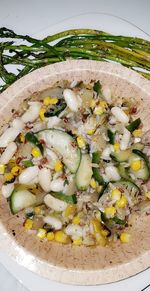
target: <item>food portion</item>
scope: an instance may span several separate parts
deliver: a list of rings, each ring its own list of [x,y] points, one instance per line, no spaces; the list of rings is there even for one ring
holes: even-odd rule
[[[137,72],[150,80],[150,41],[140,38],[131,36],[115,35],[100,30],[90,29],[72,29],[60,32],[46,37],[40,40],[27,35],[20,35],[7,28],[3,27],[0,30],[0,87],[0,92],[1,92],[10,86],[14,82],[23,76],[34,70],[46,65],[72,59],[84,59],[119,63]],[[15,71],[11,69],[15,67]]]
[[[61,243],[71,243],[78,246],[82,245],[91,246],[98,245],[105,246],[119,240],[125,244],[132,239],[130,229],[135,213],[150,212],[150,178],[148,146],[149,147],[148,134],[142,132],[143,126],[142,122],[138,115],[138,102],[132,98],[119,98],[112,95],[110,88],[102,88],[99,81],[92,81],[88,84],[74,81],[70,83],[66,81],[62,81],[40,95],[27,99],[21,104],[19,113],[13,110],[13,119],[0,137],[0,177],[2,181],[1,193],[7,200],[13,216],[23,211],[25,217],[24,222],[24,230],[34,234],[41,240],[55,241]]]

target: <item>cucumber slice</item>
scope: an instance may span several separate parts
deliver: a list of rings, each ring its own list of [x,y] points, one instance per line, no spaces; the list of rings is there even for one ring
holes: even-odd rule
[[[92,168],[90,156],[88,154],[84,154],[83,156],[82,154],[80,165],[76,174],[76,184],[78,189],[81,190],[86,190],[88,187],[90,183],[93,172],[92,173]]]
[[[65,195],[64,193],[60,192],[50,192],[51,195],[56,198],[66,202],[67,203],[72,204],[76,204],[77,202],[77,198],[75,194],[71,195]]]
[[[108,128],[107,133],[109,139],[109,143],[113,145],[114,145],[115,141],[115,133],[113,132],[109,129]]]
[[[120,176],[124,179],[129,181],[130,179],[131,181],[131,178],[129,174],[127,169],[121,164],[119,164],[118,169]]]
[[[142,162],[142,168],[140,170],[136,171],[131,170],[131,171],[137,179],[138,178],[144,180],[148,180],[150,176],[149,162],[147,157],[144,153],[139,150],[135,149],[133,149],[133,153],[130,158],[129,161],[130,165],[131,164],[133,160],[140,159]]]
[[[92,163],[94,163],[99,164],[101,159],[101,152],[99,151],[97,151],[93,153],[92,156]]]
[[[40,143],[39,142],[37,138],[33,132],[28,132],[25,136],[26,141],[30,142],[31,143],[37,147],[38,147],[41,152],[42,155],[44,151],[43,145]]]
[[[93,173],[93,176],[96,181],[101,185],[104,185],[105,183],[103,177],[101,176],[98,168],[93,167],[92,169]],[[95,151],[92,155],[92,163],[99,164],[101,159],[101,154],[98,150],[96,153]]]
[[[128,150],[124,150],[116,152],[112,152],[110,155],[113,160],[117,162],[124,162],[128,161],[128,160],[131,155],[131,149],[126,149]]]
[[[135,149],[140,150],[140,151],[144,149],[144,144],[140,143],[136,143],[134,144],[133,144],[131,148],[133,149],[131,150]]]
[[[138,118],[132,122],[127,126],[126,127],[128,131],[132,132],[136,129],[138,128],[141,123],[141,119],[139,118]]]
[[[37,136],[44,140],[47,146],[47,147],[54,148],[55,151],[62,155],[63,159],[63,161],[66,166],[71,172],[72,173],[76,173],[80,163],[81,158],[81,154],[79,148],[78,148],[76,143],[72,136],[71,136],[67,133],[63,131],[55,129],[49,129],[45,130],[38,132]]]
[[[36,196],[34,195],[29,191],[25,189],[21,190],[14,190],[10,197],[10,208],[12,213],[15,214],[24,209],[25,208],[30,207],[36,205]]]

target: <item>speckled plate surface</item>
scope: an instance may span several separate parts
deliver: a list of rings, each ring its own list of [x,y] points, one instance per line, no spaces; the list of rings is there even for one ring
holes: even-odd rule
[[[35,237],[24,232],[23,227],[23,218],[22,214],[12,216],[6,201],[1,196],[0,201],[0,248],[6,252],[20,264],[40,275],[56,281],[67,283],[89,285],[112,282],[131,276],[149,267],[150,263],[150,239],[149,216],[139,216],[130,230],[133,239],[127,244],[121,244],[118,242],[110,248],[105,248],[99,246],[92,248],[82,246],[78,247],[47,242],[41,242]],[[144,124],[144,131],[149,130],[150,107],[150,82],[146,80],[138,74],[120,65],[110,64],[103,62],[89,61],[83,60],[81,61],[70,61],[56,64],[37,70],[16,82],[3,93],[0,96],[0,120],[1,126],[5,126],[11,117],[13,108],[17,109],[22,100],[32,95],[51,87],[56,82],[63,79],[72,81],[73,80],[88,82],[92,79],[99,80],[102,84],[110,87],[114,96],[128,96],[135,97],[140,107],[138,114],[141,118]],[[13,229],[16,233],[15,238],[12,234]]]

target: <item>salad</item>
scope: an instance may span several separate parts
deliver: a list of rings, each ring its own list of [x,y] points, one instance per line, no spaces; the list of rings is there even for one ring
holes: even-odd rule
[[[148,147],[148,133],[143,134],[142,130],[143,126],[142,122],[138,115],[138,105],[134,98],[123,98],[113,97],[110,88],[101,86],[100,82],[92,80],[90,83],[61,81],[56,83],[53,87],[37,96],[24,100],[18,112],[13,109],[13,118],[7,128],[0,136],[0,177],[2,182],[1,193],[7,200],[12,214],[16,216],[19,211],[24,211],[24,229],[30,233],[35,233],[38,239],[43,240],[55,241],[61,243],[71,243],[77,246],[81,245],[92,246],[97,245],[106,246],[118,240],[125,244],[132,239],[130,229],[134,214],[140,211],[148,212],[150,208],[150,189],[149,176],[150,178]]]

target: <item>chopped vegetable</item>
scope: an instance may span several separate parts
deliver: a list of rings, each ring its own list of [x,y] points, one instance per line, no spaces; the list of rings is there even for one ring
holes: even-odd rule
[[[101,85],[99,79],[98,81],[94,83],[93,89],[97,94],[98,96],[100,94],[101,90]]]
[[[54,197],[61,200],[66,202],[70,204],[76,204],[77,202],[77,198],[75,194],[71,195],[65,195],[64,193],[58,192],[51,192],[50,194]]]
[[[34,165],[32,161],[33,160],[23,160],[22,162],[24,167],[27,168],[28,167],[32,167]]]
[[[29,132],[25,135],[25,139],[29,142],[33,144],[37,147],[38,147],[41,153],[42,155],[44,151],[43,145],[40,143],[39,142],[37,138],[33,132]]]
[[[125,127],[129,130],[128,131],[132,132],[138,128],[141,123],[141,119],[139,118],[137,119],[132,122],[127,126]]]
[[[108,128],[107,133],[109,139],[109,143],[113,145],[115,144],[115,133],[113,132],[109,129]]]

